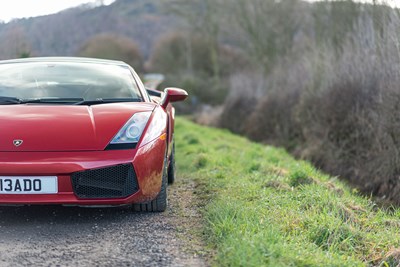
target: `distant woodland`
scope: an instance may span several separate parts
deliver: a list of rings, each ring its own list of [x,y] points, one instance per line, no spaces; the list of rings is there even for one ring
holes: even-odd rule
[[[155,40],[161,35],[176,25],[178,21],[175,16],[165,12],[162,4],[163,0],[148,1],[140,0],[119,0],[108,6],[96,6],[88,4],[75,8],[68,9],[57,14],[24,19],[15,20],[9,23],[0,23],[0,58],[4,59],[20,57],[28,54],[32,56],[69,56],[78,54],[86,41],[97,34],[107,34],[123,36],[132,39],[139,47],[141,52],[145,57],[148,56]]]

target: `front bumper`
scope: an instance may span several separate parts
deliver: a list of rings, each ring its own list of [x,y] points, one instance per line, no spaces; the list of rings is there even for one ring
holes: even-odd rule
[[[122,205],[126,204],[147,202],[155,198],[160,191],[166,151],[166,145],[165,140],[157,139],[140,148],[131,150],[93,151],[77,152],[0,152],[0,176],[57,176],[58,184],[58,193],[54,194],[24,195],[0,194],[0,204],[24,204],[28,205],[35,204],[91,205]],[[131,185],[131,191],[124,191],[125,193],[117,197],[113,195],[110,197],[104,195],[100,198],[95,198],[79,193],[72,181],[73,174],[82,173],[86,173],[84,171],[108,168],[115,166],[133,166],[136,181],[136,185]]]

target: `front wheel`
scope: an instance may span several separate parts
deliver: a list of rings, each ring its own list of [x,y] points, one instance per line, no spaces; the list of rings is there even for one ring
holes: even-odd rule
[[[150,202],[133,204],[132,207],[133,210],[139,212],[163,212],[166,210],[167,206],[167,192],[168,180],[167,173],[164,169],[162,180],[162,184],[161,189],[159,193],[155,199]]]
[[[173,184],[175,180],[176,174],[175,157],[175,143],[173,146],[172,152],[170,158],[170,163],[168,167],[168,184]]]

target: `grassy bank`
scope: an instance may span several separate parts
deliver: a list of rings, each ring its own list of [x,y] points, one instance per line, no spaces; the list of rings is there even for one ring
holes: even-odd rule
[[[215,264],[219,266],[396,266],[400,259],[400,237],[398,233],[400,226],[400,209],[381,209],[370,200],[364,198],[335,178],[321,173],[306,162],[295,160],[283,150],[254,143],[223,130],[202,127],[180,118],[176,126],[176,150],[179,176],[195,179],[199,185],[196,193],[204,199],[205,233],[208,242],[215,250]]]

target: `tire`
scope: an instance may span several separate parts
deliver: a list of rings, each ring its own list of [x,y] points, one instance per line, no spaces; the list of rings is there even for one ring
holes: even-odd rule
[[[175,145],[174,143],[170,159],[170,163],[168,167],[168,184],[173,184],[175,180],[176,174],[175,157]]]
[[[164,170],[162,180],[162,184],[161,189],[159,193],[155,199],[149,202],[145,203],[137,203],[132,205],[132,209],[137,212],[163,212],[166,210],[167,206],[167,192],[168,180],[167,173],[164,168]]]

